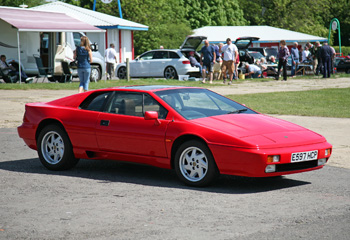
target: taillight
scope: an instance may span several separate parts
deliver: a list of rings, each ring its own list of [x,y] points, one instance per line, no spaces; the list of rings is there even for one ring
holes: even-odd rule
[[[184,64],[190,64],[190,61],[188,60],[184,61],[181,62]]]

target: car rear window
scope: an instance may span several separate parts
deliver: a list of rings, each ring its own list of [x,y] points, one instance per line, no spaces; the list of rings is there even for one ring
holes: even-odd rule
[[[180,58],[178,54],[174,52],[169,52],[169,58],[176,59]]]

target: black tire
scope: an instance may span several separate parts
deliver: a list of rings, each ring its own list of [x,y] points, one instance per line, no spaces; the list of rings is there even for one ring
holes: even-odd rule
[[[219,174],[216,164],[211,152],[207,146],[203,143],[199,141],[195,140],[191,140],[184,143],[179,147],[175,155],[175,170],[178,178],[186,184],[190,186],[198,187],[202,187],[206,186],[210,184],[216,179]]]
[[[175,68],[171,67],[167,67],[166,69],[165,67],[164,74],[164,78],[169,79],[178,79],[178,76]]]
[[[97,67],[93,67],[91,68],[90,81],[92,82],[96,82],[100,80],[102,76],[101,73],[100,69]]]
[[[117,77],[120,79],[126,79],[126,67],[120,67],[117,72]]]
[[[47,169],[56,171],[61,170],[65,170],[69,169],[73,167],[78,163],[79,159],[75,158],[73,153],[73,149],[71,143],[67,134],[62,128],[57,125],[52,124],[44,127],[41,131],[37,140],[37,145],[39,158],[41,162]]]

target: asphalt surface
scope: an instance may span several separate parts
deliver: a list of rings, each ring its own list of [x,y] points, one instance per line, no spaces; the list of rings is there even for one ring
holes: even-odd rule
[[[36,152],[28,148],[18,136],[15,128],[0,128],[0,239],[221,239],[333,239],[350,240],[350,169],[330,166],[326,166],[320,170],[274,178],[264,179],[222,176],[212,186],[205,188],[190,188],[179,182],[174,171],[139,165],[108,161],[81,160],[74,169],[68,171],[50,172],[41,165]]]

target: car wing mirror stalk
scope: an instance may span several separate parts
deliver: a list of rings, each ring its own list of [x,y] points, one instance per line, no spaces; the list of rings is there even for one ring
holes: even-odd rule
[[[155,120],[155,125],[157,126],[161,124],[160,120],[158,118],[158,112],[154,111],[146,111],[144,117],[145,120]]]

